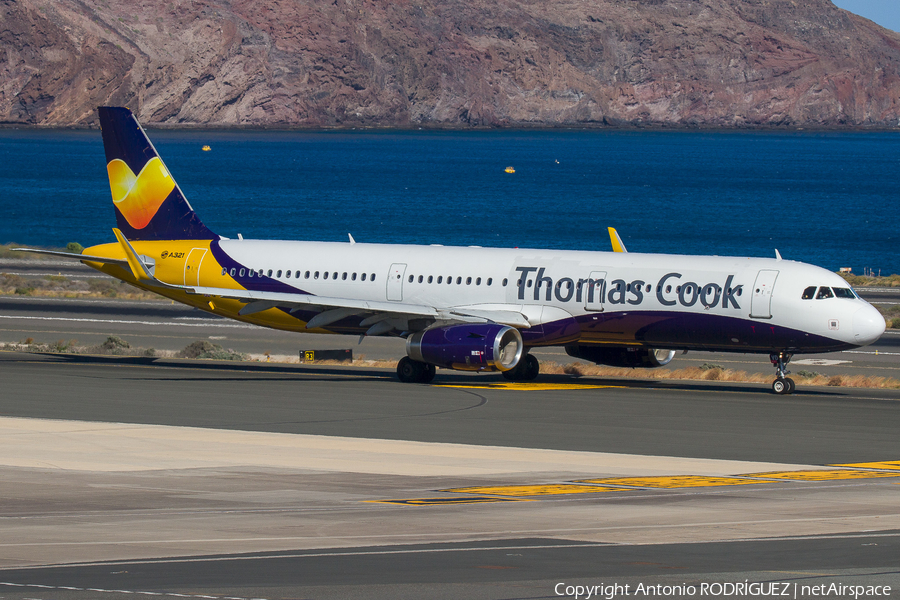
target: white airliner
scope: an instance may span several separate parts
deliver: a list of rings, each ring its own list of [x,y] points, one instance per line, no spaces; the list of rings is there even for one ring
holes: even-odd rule
[[[474,371],[500,371],[508,380],[534,380],[540,367],[530,348],[563,345],[569,355],[604,365],[651,368],[669,364],[677,351],[686,350],[769,354],[777,373],[772,388],[778,394],[792,393],[794,385],[785,368],[793,354],[830,352],[872,344],[885,332],[885,321],[876,309],[860,298],[838,275],[812,265],[776,259],[627,253],[615,231],[610,229],[614,252],[601,252],[373,244],[349,242],[341,243],[228,239],[211,232],[196,215],[131,112],[126,108],[100,107],[99,114],[117,225],[116,242],[87,248],[83,254],[52,253],[76,259],[111,276],[172,299],[223,316],[263,326],[298,332],[401,336],[407,340],[407,355],[396,368],[401,382],[430,382],[437,367]]]

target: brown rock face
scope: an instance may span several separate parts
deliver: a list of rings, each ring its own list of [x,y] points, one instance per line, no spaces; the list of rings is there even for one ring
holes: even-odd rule
[[[900,35],[837,8],[827,0],[399,0],[0,0],[0,122],[48,125],[95,124],[95,107],[104,103],[129,105],[145,123],[280,126],[466,126],[615,124],[737,126],[774,125],[811,126],[897,126],[900,121]]]

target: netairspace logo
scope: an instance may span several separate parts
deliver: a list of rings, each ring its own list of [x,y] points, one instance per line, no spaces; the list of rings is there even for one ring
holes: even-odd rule
[[[768,582],[754,583],[747,580],[743,582],[709,583],[665,585],[661,584],[651,585],[640,583],[636,585],[624,584],[577,585],[560,582],[553,589],[557,596],[572,598],[576,600],[612,600],[618,597],[708,597],[712,598],[753,597],[782,597],[791,599],[829,597],[860,599],[859,598],[889,597],[892,590],[891,586],[878,586],[846,585],[838,583],[811,585],[804,585],[788,582]]]

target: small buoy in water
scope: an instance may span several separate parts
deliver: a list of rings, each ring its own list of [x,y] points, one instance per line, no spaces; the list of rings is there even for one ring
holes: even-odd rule
[[[515,169],[511,166],[509,166],[505,168],[505,172],[508,173],[515,173]]]
[[[209,145],[204,145],[202,148],[203,151],[210,151],[211,149]]]

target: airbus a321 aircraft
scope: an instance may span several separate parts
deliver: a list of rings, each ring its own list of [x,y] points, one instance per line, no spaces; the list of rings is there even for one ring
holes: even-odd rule
[[[677,351],[693,350],[769,354],[777,374],[772,386],[775,393],[790,394],[795,388],[785,369],[793,354],[830,352],[860,347],[876,341],[886,329],[883,317],[835,274],[813,265],[777,259],[627,253],[615,231],[610,229],[614,252],[507,249],[354,243],[252,240],[224,238],[208,229],[193,210],[134,116],[127,108],[102,107],[98,109],[117,226],[113,231],[118,241],[87,248],[83,254],[58,253],[141,288],[218,315],[271,328],[300,332],[401,336],[406,339],[407,355],[396,369],[401,382],[430,382],[437,367],[473,371],[498,371],[510,381],[534,380],[540,365],[529,349],[563,345],[569,355],[599,364],[650,369],[668,364]]]

